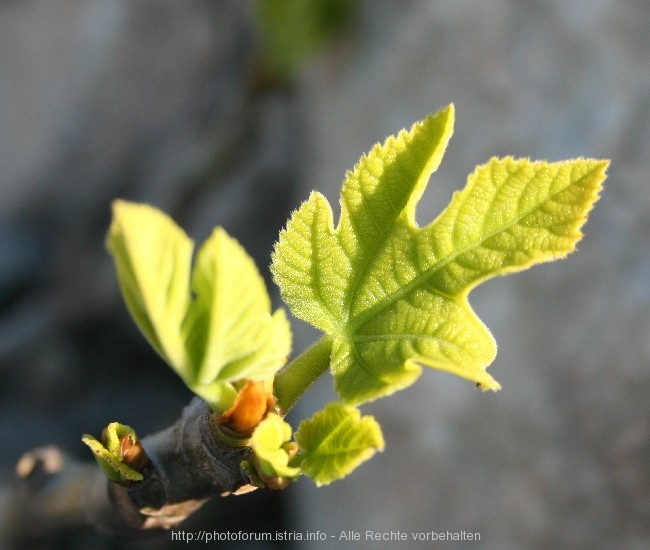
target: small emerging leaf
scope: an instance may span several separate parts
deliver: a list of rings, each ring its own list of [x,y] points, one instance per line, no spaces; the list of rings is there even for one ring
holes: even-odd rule
[[[133,465],[142,463],[143,451],[133,452],[134,448],[140,450],[135,431],[130,427],[114,421],[106,427],[103,433],[103,443],[92,436],[87,434],[83,435],[82,440],[93,452],[97,462],[110,480],[119,482],[128,481],[139,481],[143,479],[143,475],[130,466],[127,462]]]
[[[498,390],[501,386],[485,371],[496,355],[496,344],[490,332],[471,309],[467,297],[472,288],[484,280],[562,257],[573,251],[582,234],[580,229],[599,194],[608,161],[581,159],[557,163],[535,162],[510,158],[494,159],[474,171],[463,191],[455,193],[449,205],[436,220],[421,229],[416,222],[415,209],[431,174],[438,167],[452,132],[454,116],[452,105],[375,146],[346,176],[341,193],[341,214],[337,227],[328,201],[316,192],[294,213],[274,249],[272,272],[284,299],[294,314],[332,337],[331,367],[337,392],[345,402],[356,404],[388,395],[415,382],[425,364],[477,382],[484,389]]]
[[[295,479],[300,475],[301,471],[299,467],[290,466],[289,462],[291,458],[291,448],[290,441],[292,433],[291,426],[275,413],[270,413],[256,428],[250,440],[251,446],[259,462],[259,474],[266,477],[273,476]]]
[[[384,442],[380,426],[373,417],[367,416],[361,417],[360,411],[354,407],[337,402],[332,402],[309,419],[302,421],[295,435],[300,450],[301,466],[304,474],[312,478],[317,486],[326,485],[347,475],[363,462],[372,457],[376,451],[383,451]]]

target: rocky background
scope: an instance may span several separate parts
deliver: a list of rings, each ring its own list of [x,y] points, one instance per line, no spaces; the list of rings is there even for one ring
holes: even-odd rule
[[[501,346],[490,372],[504,385],[498,394],[476,392],[468,382],[428,369],[412,388],[363,408],[383,425],[387,448],[348,479],[318,490],[306,479],[281,493],[263,493],[213,502],[185,527],[215,530],[318,530],[337,537],[341,531],[479,532],[482,542],[453,543],[453,548],[647,548],[650,540],[650,154],[650,4],[642,0],[481,0],[358,0],[341,9],[332,34],[298,64],[270,67],[268,45],[260,37],[257,3],[251,0],[65,0],[7,0],[0,3],[0,467],[0,488],[23,451],[54,442],[74,456],[91,458],[79,437],[117,419],[147,434],[171,424],[191,395],[147,346],[126,314],[103,242],[113,197],[146,201],[165,209],[200,242],[215,224],[222,225],[254,255],[266,277],[272,242],[292,210],[316,187],[335,204],[343,174],[376,142],[449,103],[457,105],[456,132],[442,165],[421,202],[417,218],[424,224],[439,212],[477,164],[505,154],[552,160],[581,156],[612,158],[611,173],[576,256],[480,286],[470,298]],[[29,541],[32,548],[124,548],[173,546],[168,532],[151,542],[126,542],[75,532],[56,540]],[[322,379],[292,416],[307,416],[332,396],[331,378]],[[315,333],[296,321],[296,353],[309,344]],[[355,547],[396,547],[393,542]],[[239,543],[236,548],[274,547]],[[339,547],[334,539],[318,548]],[[421,548],[448,546],[423,542]]]

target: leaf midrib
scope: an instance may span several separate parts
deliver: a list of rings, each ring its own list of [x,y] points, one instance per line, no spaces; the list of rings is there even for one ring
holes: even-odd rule
[[[334,456],[349,455],[354,454],[360,450],[364,450],[368,447],[361,444],[351,448],[348,441],[345,445],[338,446],[329,450],[325,449],[332,446],[328,444],[333,440],[339,439],[341,432],[345,434],[349,432],[352,427],[353,430],[355,421],[362,419],[357,419],[346,416],[332,431],[329,432],[311,452],[319,458],[326,458]]]
[[[381,235],[382,238],[377,240],[373,250],[374,256],[369,256],[368,261],[358,272],[349,288],[349,298],[345,300],[345,304],[346,322],[343,326],[350,326],[354,320],[350,321],[349,314],[358,294],[359,289],[367,277],[368,272],[371,270],[372,263],[370,260],[377,257],[378,253],[383,250],[386,244],[394,233],[394,229],[404,215],[408,207],[409,201],[408,196],[401,210],[397,211],[394,199],[391,195],[387,186],[382,186],[381,191],[396,213],[392,224],[393,230],[388,230]],[[355,243],[367,254],[369,249],[366,245],[357,238]],[[349,216],[349,222],[353,229],[355,234],[359,234],[353,216]],[[379,228],[386,225],[385,222],[376,220],[375,216],[371,216],[374,225]],[[396,164],[397,169],[406,180],[408,178],[401,163]],[[409,195],[410,197],[417,186],[419,179],[411,187]],[[412,160],[413,152],[410,150],[406,150],[410,155]],[[348,257],[349,260],[352,264],[352,259]],[[423,177],[421,172],[419,178]]]
[[[482,235],[479,239],[447,256],[442,258],[429,268],[417,276],[409,283],[390,295],[380,303],[373,306],[348,321],[342,329],[350,336],[355,334],[370,320],[399,301],[414,290],[421,287],[438,272],[464,254],[479,247],[483,243],[514,226],[519,224],[522,219],[530,215],[560,194],[566,191],[569,187],[577,185],[583,180],[591,175],[593,171],[589,171],[576,181],[569,180],[569,184],[548,197],[543,202],[538,203],[515,218],[510,222],[489,233]],[[460,303],[472,287],[470,286],[453,295],[446,293],[440,289],[432,288],[427,289],[444,299]],[[358,284],[351,303],[355,302],[360,284]],[[415,228],[420,231],[424,231],[428,228]],[[433,227],[437,220],[434,220],[429,227]],[[497,275],[499,270],[493,271],[493,276]],[[558,178],[559,170],[554,177]],[[437,219],[444,215],[443,211]],[[369,270],[364,270],[366,274]]]

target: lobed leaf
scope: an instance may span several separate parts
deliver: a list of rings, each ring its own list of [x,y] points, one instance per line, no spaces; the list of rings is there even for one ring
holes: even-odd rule
[[[383,451],[384,442],[380,427],[373,417],[367,416],[361,417],[360,411],[354,407],[337,402],[331,402],[323,409],[314,414],[311,418],[301,422],[295,436],[300,449],[301,467],[304,473],[313,479],[317,486],[326,485],[347,475],[363,462],[372,457],[376,451]]]
[[[580,229],[599,194],[608,161],[581,159],[557,163],[495,158],[475,170],[463,191],[455,193],[448,207],[430,224],[420,229],[415,220],[415,209],[432,172],[437,169],[453,130],[454,110],[452,105],[375,146],[346,176],[341,193],[341,216],[335,228],[331,207],[323,196],[315,192],[293,215],[275,247],[271,270],[292,313],[332,336],[331,368],[337,392],[346,403],[360,403],[381,397],[410,385],[421,373],[420,364],[441,369],[479,383],[483,389],[500,389],[500,385],[485,371],[496,355],[496,344],[489,331],[472,310],[467,299],[470,290],[484,280],[562,257],[573,251],[582,234]]]

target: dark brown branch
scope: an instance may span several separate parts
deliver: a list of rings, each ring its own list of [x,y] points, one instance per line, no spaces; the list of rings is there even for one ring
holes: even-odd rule
[[[144,481],[120,484],[108,481],[98,465],[75,462],[55,447],[38,448],[23,456],[16,467],[16,477],[10,489],[0,496],[0,540],[10,540],[25,532],[41,536],[90,525],[106,533],[123,535],[149,528],[169,528],[183,521],[214,495],[238,494],[254,489],[241,463],[250,452],[249,448],[228,446],[214,435],[209,407],[196,397],[183,411],[181,418],[170,428],[140,440],[149,460],[143,471]]]

